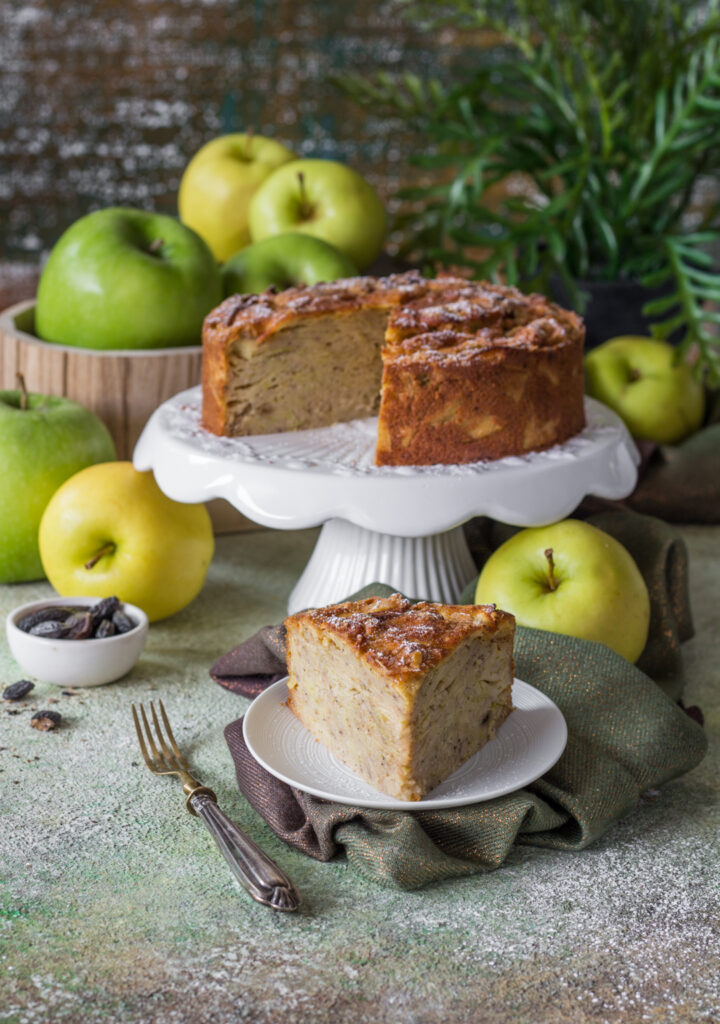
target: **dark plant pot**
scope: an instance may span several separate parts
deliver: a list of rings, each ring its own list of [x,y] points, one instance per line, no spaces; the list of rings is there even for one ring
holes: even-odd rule
[[[642,307],[651,300],[668,294],[667,289],[648,289],[634,281],[619,280],[615,281],[579,281],[578,285],[589,298],[583,316],[586,326],[586,349],[594,348],[611,338],[623,335],[650,336],[650,322],[642,315]],[[552,279],[550,289],[553,300],[569,308],[576,308],[570,301],[566,288],[560,279]],[[671,336],[670,341],[676,340]]]

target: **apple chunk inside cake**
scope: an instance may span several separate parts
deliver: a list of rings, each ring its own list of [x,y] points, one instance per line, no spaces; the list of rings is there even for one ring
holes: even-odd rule
[[[384,794],[404,800],[420,800],[493,737],[512,709],[514,617],[491,606],[454,606],[422,602],[414,604],[397,593],[387,598],[369,598],[299,613],[287,618],[289,707],[318,741],[354,772]]]

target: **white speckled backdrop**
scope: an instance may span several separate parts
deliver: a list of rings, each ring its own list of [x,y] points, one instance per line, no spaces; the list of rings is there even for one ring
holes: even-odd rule
[[[426,71],[442,77],[448,64],[471,58],[473,46],[417,34],[400,16],[398,3],[267,0],[240,3],[229,0],[130,0],[124,4],[113,0],[5,0],[0,9],[0,258],[31,262],[52,244],[64,228],[90,209],[113,204],[137,205],[175,213],[177,188],[184,165],[204,142],[221,133],[249,129],[278,138],[300,154],[346,160],[384,189],[405,175],[409,136],[401,119],[383,119],[361,110],[328,80],[334,74],[372,69]]]

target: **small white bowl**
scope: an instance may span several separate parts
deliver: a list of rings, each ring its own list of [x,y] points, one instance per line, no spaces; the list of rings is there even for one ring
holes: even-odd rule
[[[25,604],[11,611],[6,620],[7,639],[13,656],[25,672],[40,681],[62,686],[79,687],[97,686],[117,680],[129,672],[135,664],[145,644],[148,630],[148,619],[146,614],[136,606],[123,602],[123,609],[137,624],[133,629],[123,634],[97,639],[74,640],[44,638],[21,631],[16,624],[25,614],[50,606],[92,606],[101,599],[94,597],[52,597]]]

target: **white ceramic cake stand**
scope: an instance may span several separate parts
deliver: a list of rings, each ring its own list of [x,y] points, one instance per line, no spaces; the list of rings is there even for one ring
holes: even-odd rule
[[[568,516],[587,494],[614,499],[629,495],[637,480],[638,453],[621,420],[605,406],[586,398],[587,428],[563,445],[525,456],[457,466],[379,467],[373,465],[377,420],[363,419],[314,430],[236,438],[215,437],[200,427],[201,388],[184,391],[160,406],[147,423],[134,451],[134,465],[141,470],[153,469],[158,485],[169,497],[182,502],[197,502],[222,497],[257,523],[282,530],[324,525],[316,547],[288,602],[290,612],[339,600],[370,582],[381,581],[410,596],[453,603],[476,570],[460,525],[475,515],[487,515],[505,523],[521,526],[546,524]]]

